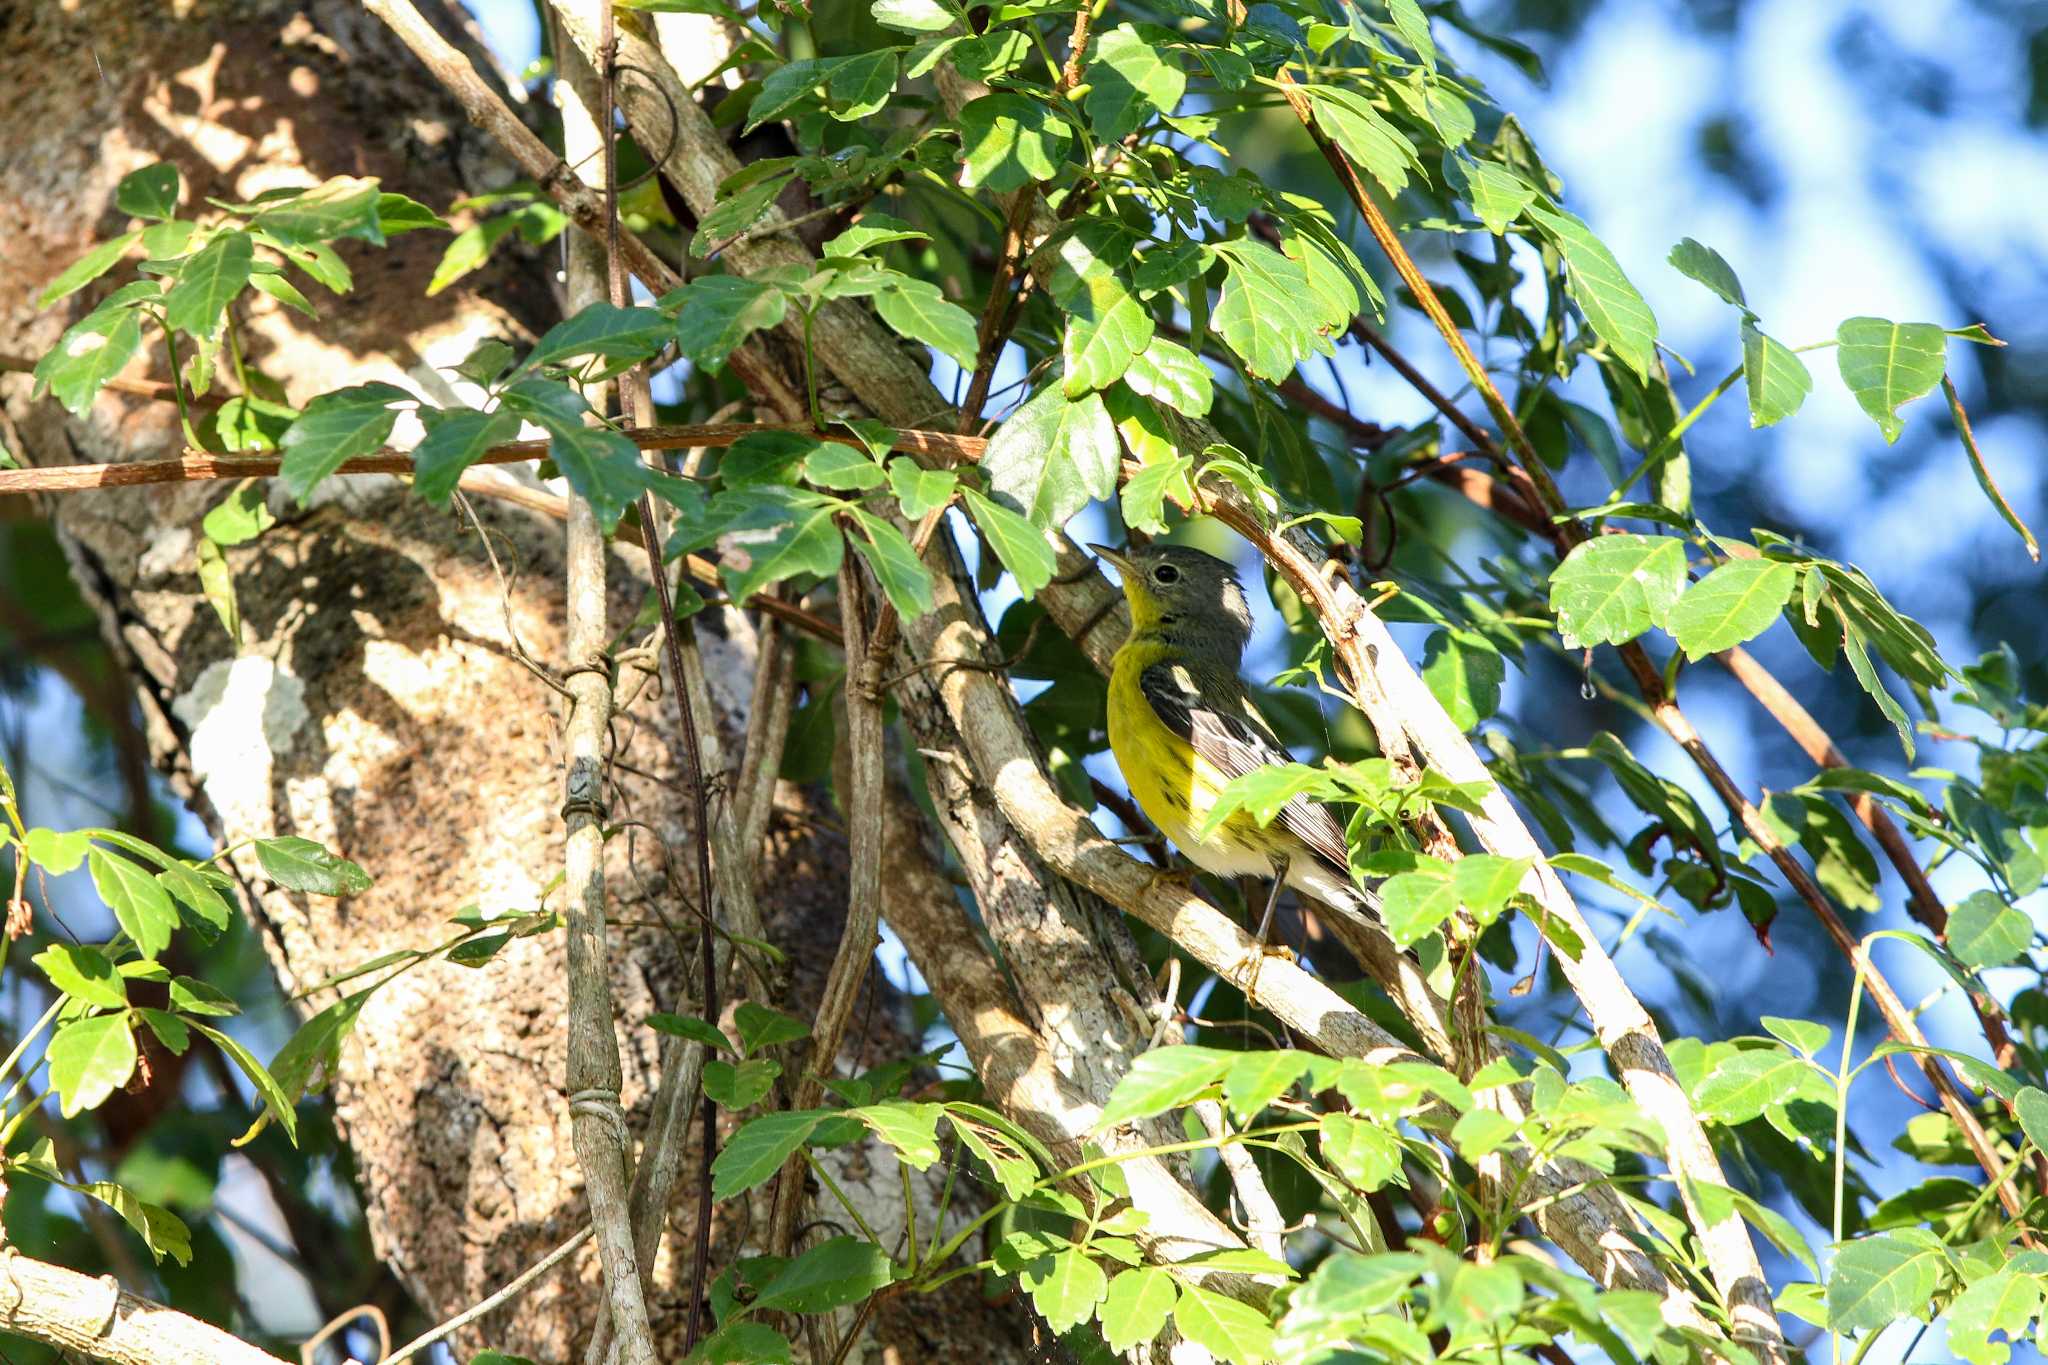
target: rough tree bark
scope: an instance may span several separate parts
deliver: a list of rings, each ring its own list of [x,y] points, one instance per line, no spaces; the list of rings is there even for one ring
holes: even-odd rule
[[[302,833],[363,861],[378,881],[371,893],[337,902],[281,893],[238,857],[247,910],[288,993],[391,949],[433,943],[458,908],[531,909],[562,861],[556,696],[521,659],[563,668],[561,526],[492,504],[476,508],[502,574],[469,520],[435,512],[383,477],[332,484],[304,512],[273,499],[281,524],[230,554],[248,637],[238,656],[199,591],[194,553],[200,516],[223,489],[205,484],[91,493],[48,502],[77,577],[134,678],[156,761],[219,838]],[[0,8],[0,84],[12,125],[0,156],[0,190],[14,209],[0,225],[0,351],[38,355],[106,286],[39,315],[33,299],[67,262],[126,225],[111,202],[120,177],[157,159],[178,164],[191,205],[342,174],[375,176],[433,206],[505,183],[511,171],[394,38],[354,3],[20,4]],[[429,1316],[448,1316],[510,1279],[585,1222],[563,1091],[565,990],[559,935],[514,942],[482,971],[435,963],[398,978],[365,1009],[333,1087],[376,1245]],[[344,247],[358,286],[313,325],[265,301],[240,315],[251,356],[297,400],[372,377],[427,391],[484,336],[525,337],[557,316],[549,263],[502,266],[430,300],[423,292],[446,238],[414,233],[381,252]],[[638,1131],[656,1075],[657,1041],[638,1021],[689,998],[665,920],[685,924],[691,860],[660,853],[688,848],[672,699],[647,686],[615,725],[622,757],[644,776],[619,774],[612,813],[651,827],[607,846],[618,921],[611,958],[627,1102]],[[805,818],[771,818],[763,874],[770,934],[796,964],[788,1009],[807,1015],[844,916],[844,852]],[[181,444],[172,406],[106,394],[83,421],[30,396],[27,376],[5,376],[0,393],[19,453],[35,465],[161,457]],[[567,1267],[482,1323],[468,1339],[549,1360],[571,1358],[589,1336],[600,1291],[588,1246]],[[934,1314],[882,1318],[877,1340],[921,1361],[1024,1359],[1019,1315],[982,1309],[970,1278]],[[728,755],[741,753],[754,638],[743,619],[708,617],[701,632]],[[679,1342],[688,1209],[678,1200],[649,1300],[663,1341]],[[613,558],[613,625],[623,627],[640,607],[645,562],[625,553]],[[896,1197],[894,1171],[875,1155],[877,1198]],[[160,346],[132,376],[168,377]]]

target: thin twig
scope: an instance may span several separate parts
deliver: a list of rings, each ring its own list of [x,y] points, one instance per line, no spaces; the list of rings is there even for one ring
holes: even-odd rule
[[[415,1355],[483,1317],[517,1296],[533,1283],[554,1268],[591,1238],[594,1229],[588,1225],[490,1296],[409,1342],[382,1361],[379,1365],[401,1365]]]

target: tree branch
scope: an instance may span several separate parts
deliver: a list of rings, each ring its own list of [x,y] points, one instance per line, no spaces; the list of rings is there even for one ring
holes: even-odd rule
[[[186,1365],[195,1360],[221,1365],[277,1365],[277,1358],[215,1327],[122,1290],[110,1277],[94,1277],[22,1255],[11,1244],[0,1249],[0,1327],[66,1352],[73,1352],[115,1365]]]

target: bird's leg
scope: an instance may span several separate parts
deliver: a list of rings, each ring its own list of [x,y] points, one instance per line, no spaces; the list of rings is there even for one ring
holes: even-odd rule
[[[1268,937],[1286,881],[1286,875],[1291,861],[1286,855],[1276,854],[1272,856],[1273,874],[1270,892],[1253,937],[1255,946],[1240,965],[1240,971],[1245,975],[1241,986],[1248,1000],[1255,992],[1260,966],[1266,956],[1273,955],[1292,959],[1292,953],[1283,945],[1277,948],[1268,945]]]

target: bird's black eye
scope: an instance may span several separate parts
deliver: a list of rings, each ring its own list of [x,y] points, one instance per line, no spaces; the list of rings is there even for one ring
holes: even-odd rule
[[[1159,564],[1153,571],[1153,576],[1156,581],[1162,584],[1171,584],[1177,582],[1181,576],[1178,568],[1170,564]]]

